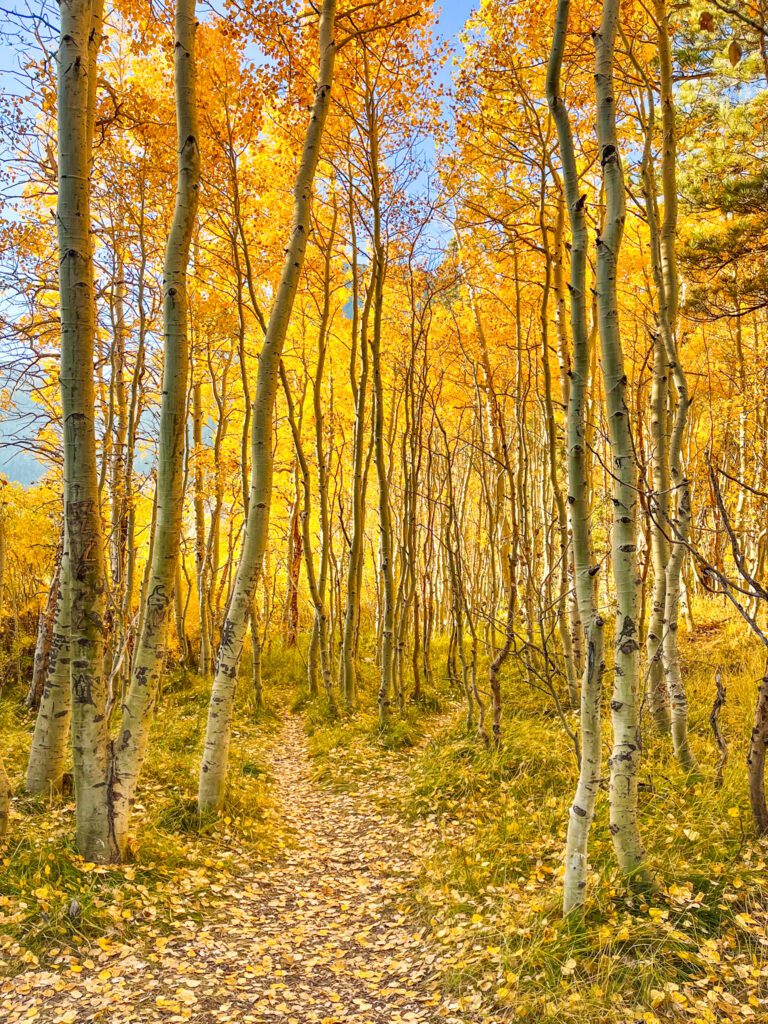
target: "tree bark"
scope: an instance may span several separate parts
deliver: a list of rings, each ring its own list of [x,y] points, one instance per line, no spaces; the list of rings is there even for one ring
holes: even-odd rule
[[[620,868],[625,875],[640,878],[645,875],[644,856],[637,819],[637,778],[640,756],[638,709],[639,657],[638,624],[639,576],[637,566],[637,468],[626,400],[627,379],[625,375],[617,296],[618,260],[625,220],[624,182],[616,132],[616,110],[613,73],[615,39],[620,15],[618,0],[604,0],[600,27],[595,36],[596,70],[597,133],[605,199],[604,220],[597,239],[597,267],[596,284],[602,369],[611,454],[613,485],[613,515],[611,549],[617,608],[613,694],[611,704],[614,743],[610,759],[610,827]]]
[[[198,801],[201,812],[217,810],[224,800],[235,684],[255,591],[265,552],[272,490],[273,456],[272,442],[275,398],[279,379],[279,365],[304,261],[310,224],[312,190],[330,98],[336,50],[333,38],[336,0],[324,0],[320,20],[320,61],[318,82],[295,185],[293,223],[280,282],[272,309],[259,361],[252,417],[252,479],[243,546],[229,606],[222,631],[208,716],[204,751],[199,778]]]
[[[185,430],[189,353],[187,319],[187,273],[192,235],[197,213],[200,176],[200,164],[197,126],[195,41],[195,0],[177,0],[175,22],[174,71],[177,129],[178,178],[175,207],[166,250],[163,283],[164,362],[156,493],[156,522],[150,575],[141,629],[133,659],[130,688],[123,704],[119,731],[114,744],[111,792],[113,829],[116,844],[121,857],[125,851],[129,818],[148,742],[150,727],[166,652],[168,625],[172,610],[182,526]]]
[[[40,611],[35,649],[33,659],[33,668],[29,688],[24,702],[28,708],[39,708],[47,677],[51,654],[61,582],[61,568],[63,553],[63,529],[62,538],[57,547],[53,574],[45,605]]]
[[[566,412],[568,505],[572,539],[576,595],[586,655],[581,682],[580,705],[581,758],[577,788],[570,810],[566,844],[563,908],[565,915],[584,905],[589,870],[588,842],[601,776],[601,707],[603,664],[603,622],[598,612],[594,579],[597,568],[594,564],[590,532],[590,508],[586,402],[590,375],[590,347],[586,302],[587,228],[584,196],[579,194],[579,181],[570,118],[562,98],[560,80],[569,16],[570,0],[558,0],[555,25],[547,75],[547,98],[556,126],[563,173],[563,181],[571,231],[570,299],[571,303],[570,322],[573,341],[573,361]]]
[[[35,796],[60,791],[68,758],[72,700],[70,677],[70,603],[69,556],[65,533],[58,579],[55,619],[45,682],[34,729],[26,777],[26,790]]]
[[[88,861],[107,862],[116,858],[109,811],[109,742],[104,665],[105,593],[103,543],[96,456],[94,375],[93,370],[96,333],[90,203],[91,158],[96,96],[96,62],[102,34],[103,0],[62,0],[60,41],[57,53],[58,83],[58,142],[59,188],[57,210],[61,323],[61,383],[64,444],[64,484],[65,522],[69,551],[73,769],[76,805],[76,847]]]
[[[350,368],[350,377],[355,394],[355,416],[353,436],[353,452],[351,510],[351,538],[346,586],[346,595],[341,656],[342,666],[342,688],[346,710],[351,711],[355,702],[356,687],[355,648],[360,612],[360,584],[362,572],[365,516],[365,497],[367,477],[366,410],[369,370],[368,345],[368,326],[376,273],[375,256],[361,315],[357,314],[359,276],[354,235],[354,204],[350,192],[350,215],[353,244],[353,345],[358,344],[358,320],[359,325],[360,374],[356,381],[354,360]]]
[[[690,403],[687,381],[679,356],[677,333],[679,283],[676,256],[677,212],[676,148],[676,119],[669,37],[669,24],[665,0],[654,0],[659,62],[663,136],[662,141],[662,190],[664,209],[659,235],[660,272],[657,276],[662,336],[676,393],[676,403],[669,446],[669,473],[673,496],[677,542],[673,547],[666,566],[665,627],[662,647],[665,676],[670,699],[673,748],[680,763],[686,771],[697,774],[698,766],[688,738],[688,703],[683,682],[678,641],[678,632],[682,571],[687,552],[686,543],[690,534],[691,504],[690,483],[684,472],[682,450]]]
[[[765,793],[765,772],[766,752],[768,748],[768,666],[759,686],[753,726],[750,738],[747,760],[750,802],[757,831],[761,835],[768,833],[768,810]]]

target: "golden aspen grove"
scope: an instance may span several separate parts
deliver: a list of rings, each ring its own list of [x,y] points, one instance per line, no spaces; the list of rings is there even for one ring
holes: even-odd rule
[[[768,1021],[768,3],[758,0],[364,0],[0,0],[0,1022],[58,1024],[684,1024]]]

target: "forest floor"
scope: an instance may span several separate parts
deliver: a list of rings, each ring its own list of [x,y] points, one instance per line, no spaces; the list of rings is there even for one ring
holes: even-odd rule
[[[502,748],[488,751],[467,726],[460,704],[443,679],[421,705],[410,704],[383,735],[376,726],[373,663],[365,661],[361,710],[352,718],[335,718],[305,696],[301,655],[277,649],[265,663],[267,694],[276,711],[256,717],[245,699],[236,710],[227,803],[217,822],[200,823],[193,798],[209,688],[205,681],[182,673],[168,680],[137,807],[132,861],[120,867],[85,864],[72,849],[72,795],[53,801],[31,800],[20,791],[32,718],[12,691],[0,698],[0,723],[15,791],[11,830],[0,849],[0,1015],[3,1024],[37,1020],[47,1024],[215,1024],[231,1020],[244,1024],[386,1024],[433,1022],[472,1024],[719,1024],[768,1020],[768,841],[753,837],[742,761],[762,659],[715,607],[684,640],[693,743],[703,774],[694,784],[679,770],[666,743],[645,723],[640,799],[641,826],[655,885],[644,892],[630,892],[616,870],[604,796],[600,799],[591,842],[592,872],[585,915],[564,921],[560,912],[563,842],[576,771],[572,745],[553,706],[520,676],[509,672]],[[729,692],[720,722],[732,751],[721,786],[715,785],[717,753],[708,722],[718,667]]]
[[[427,941],[427,927],[415,914],[413,895],[420,863],[421,826],[390,814],[362,795],[333,791],[314,780],[302,720],[288,715],[271,740],[267,762],[271,780],[271,795],[286,842],[281,856],[254,871],[244,865],[223,884],[213,882],[208,898],[198,901],[201,921],[185,919],[182,912],[166,935],[153,937],[154,949],[137,952],[132,943],[98,942],[50,969],[28,969],[0,987],[0,1008],[6,1022],[41,1020],[51,1024],[169,1022],[247,1022],[397,1024],[462,1021],[442,1001],[438,957]],[[404,760],[389,759],[388,782],[404,770]]]

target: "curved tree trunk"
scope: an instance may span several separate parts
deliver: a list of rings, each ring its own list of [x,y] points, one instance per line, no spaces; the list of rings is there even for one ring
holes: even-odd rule
[[[195,43],[195,0],[177,0],[175,27],[175,73],[178,168],[176,203],[165,256],[163,310],[165,342],[156,499],[157,507],[152,560],[141,631],[133,658],[130,688],[123,705],[120,727],[115,743],[111,795],[115,841],[122,856],[125,848],[129,818],[146,750],[160,676],[164,662],[180,546],[183,504],[185,428],[189,355],[187,324],[187,272],[192,235],[197,213],[200,173],[197,131]]]
[[[572,235],[570,276],[571,326],[573,341],[573,366],[570,381],[566,419],[567,450],[568,504],[572,538],[576,595],[586,654],[581,684],[580,705],[581,759],[576,793],[570,811],[566,845],[563,907],[565,915],[584,904],[589,871],[588,842],[601,776],[601,705],[603,666],[603,622],[598,613],[594,582],[595,572],[590,534],[590,501],[588,481],[587,388],[590,375],[590,347],[586,302],[587,229],[584,196],[579,196],[579,181],[570,119],[561,95],[560,78],[569,18],[570,0],[558,0],[554,33],[547,75],[547,97],[557,131],[563,174],[563,181]]]
[[[238,667],[266,546],[272,488],[274,408],[281,355],[303,266],[310,223],[312,190],[329,105],[336,51],[333,39],[336,0],[324,0],[320,20],[320,63],[317,87],[294,190],[293,224],[282,273],[268,325],[259,361],[252,421],[252,479],[242,552],[219,646],[206,730],[205,744],[199,779],[198,801],[201,812],[219,809],[224,797],[234,695]]]

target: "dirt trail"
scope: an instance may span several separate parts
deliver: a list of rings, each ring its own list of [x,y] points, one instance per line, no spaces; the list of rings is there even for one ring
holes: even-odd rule
[[[189,923],[160,948],[154,960],[130,953],[110,961],[108,980],[85,968],[68,991],[57,990],[58,973],[37,970],[17,978],[19,998],[13,1020],[41,1020],[49,1024],[87,1024],[92,1021],[125,1024],[190,1021],[194,1024],[282,1022],[286,1024],[401,1024],[458,1021],[440,1002],[439,964],[412,909],[410,895],[417,866],[418,828],[385,813],[363,794],[334,793],[313,780],[301,721],[289,717],[271,754],[272,796],[295,842],[276,863],[229,881],[212,894],[203,924],[191,931]]]

